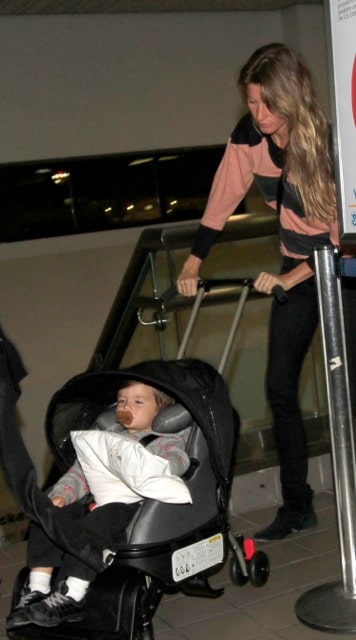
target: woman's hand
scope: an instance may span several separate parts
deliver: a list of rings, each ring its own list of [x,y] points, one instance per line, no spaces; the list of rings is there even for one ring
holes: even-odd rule
[[[197,287],[199,279],[199,269],[202,261],[198,258],[192,255],[190,255],[184,264],[182,270],[177,279],[176,285],[178,291],[181,295],[188,296],[195,296],[197,293]]]
[[[51,498],[51,500],[54,506],[61,508],[65,506],[66,505],[66,501],[64,497],[60,496],[55,496]]]
[[[288,291],[292,288],[308,279],[314,275],[313,271],[306,261],[302,261],[294,268],[290,271],[281,275],[276,275],[265,272],[260,273],[254,282],[254,288],[259,292],[271,295],[275,286],[279,286],[285,290],[283,291]]]
[[[261,272],[254,282],[254,287],[256,291],[270,295],[273,293],[274,287],[279,286],[284,290],[287,291],[289,287],[285,281],[284,282],[283,276],[278,276],[265,272]]]

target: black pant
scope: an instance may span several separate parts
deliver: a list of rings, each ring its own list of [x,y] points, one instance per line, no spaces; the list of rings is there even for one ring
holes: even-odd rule
[[[305,433],[298,397],[300,375],[303,362],[318,323],[318,306],[315,279],[311,278],[289,290],[286,304],[280,304],[273,299],[271,312],[267,371],[266,380],[267,395],[273,416],[273,422],[276,444],[280,467],[280,477],[283,501],[286,506],[296,513],[305,513],[311,504],[313,493],[307,481],[308,465],[308,457]],[[348,278],[343,287],[343,300],[351,392],[356,382],[356,344],[355,331],[351,328],[355,326],[356,310],[356,279]],[[283,259],[282,273],[291,270],[298,262],[290,259]]]
[[[89,511],[85,503],[79,501],[65,507],[73,520],[80,527],[84,527],[95,534],[100,532],[101,538],[105,540],[105,547],[115,551],[118,545],[124,541],[123,533],[139,506],[139,502],[131,504],[111,503]],[[92,582],[97,575],[95,571],[76,557],[65,551],[56,545],[37,524],[31,522],[27,553],[27,563],[30,568],[41,567],[49,567],[60,568],[59,577],[64,578],[70,575]]]

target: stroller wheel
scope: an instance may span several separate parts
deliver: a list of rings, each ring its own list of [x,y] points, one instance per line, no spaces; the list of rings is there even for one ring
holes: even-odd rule
[[[269,561],[268,557],[265,552],[261,551],[257,551],[252,557],[248,563],[248,569],[249,579],[252,585],[256,587],[260,587],[267,583],[269,575],[270,568]]]
[[[233,556],[230,563],[230,576],[232,583],[236,586],[243,586],[249,581],[249,577],[244,575],[239,562],[237,558]]]

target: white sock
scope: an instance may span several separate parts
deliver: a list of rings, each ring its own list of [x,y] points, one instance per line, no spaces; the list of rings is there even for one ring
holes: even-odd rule
[[[66,583],[68,587],[68,591],[66,595],[70,596],[72,598],[77,602],[81,600],[85,597],[87,591],[90,584],[89,581],[78,578],[71,576],[66,578]]]
[[[48,573],[41,571],[35,570],[31,570],[29,578],[29,587],[31,591],[38,591],[44,594],[49,593],[51,588],[51,579],[52,575]]]

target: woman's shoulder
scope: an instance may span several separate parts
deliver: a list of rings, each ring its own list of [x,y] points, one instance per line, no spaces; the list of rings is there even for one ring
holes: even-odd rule
[[[254,124],[251,114],[247,113],[239,120],[233,131],[231,135],[231,142],[234,144],[253,146],[260,144],[262,137],[261,133],[259,133]]]

